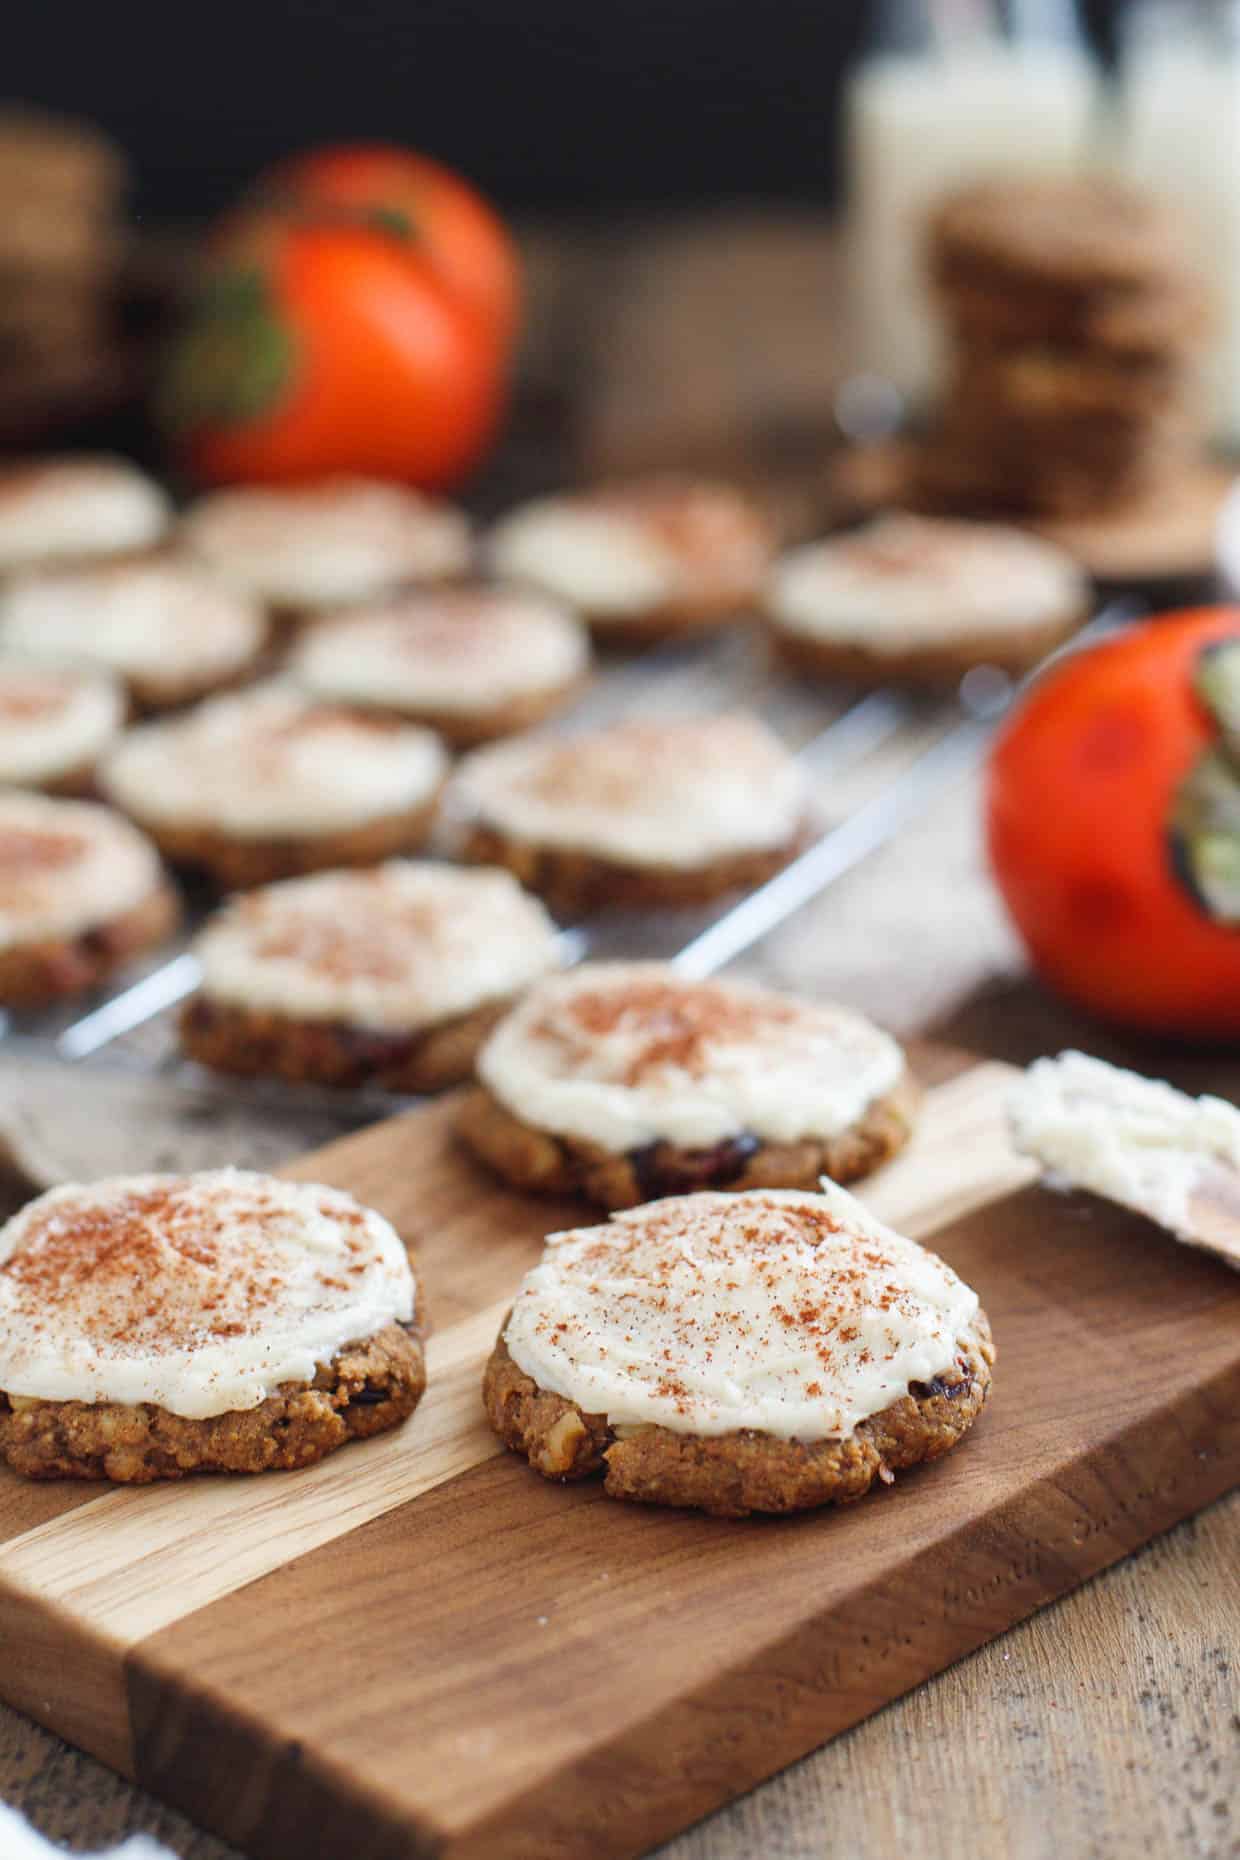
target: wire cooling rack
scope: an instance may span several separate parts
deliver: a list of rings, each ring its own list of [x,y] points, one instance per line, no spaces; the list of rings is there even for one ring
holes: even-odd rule
[[[611,913],[561,928],[564,957],[668,959],[685,977],[702,978],[724,967],[908,825],[945,789],[977,764],[1018,687],[995,666],[978,665],[966,673],[955,692],[939,697],[892,686],[864,692],[810,685],[783,672],[751,630],[738,627],[606,665],[580,701],[545,729],[572,734],[628,717],[667,718],[743,707],[762,717],[803,763],[815,800],[811,842],[797,859],[768,882],[736,901],[702,910]],[[370,1087],[337,1091],[213,1075],[181,1057],[175,1034],[175,1008],[196,988],[200,974],[188,944],[210,907],[205,898],[190,898],[184,934],[92,998],[42,1012],[0,1015],[0,1042],[15,1056],[143,1071],[199,1098],[213,1090],[262,1106],[334,1108],[347,1123],[385,1114],[411,1100]],[[1132,622],[1135,608],[1117,604],[1103,609],[1064,651]]]

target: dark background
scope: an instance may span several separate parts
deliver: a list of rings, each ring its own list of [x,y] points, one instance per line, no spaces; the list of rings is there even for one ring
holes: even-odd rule
[[[94,118],[127,150],[135,166],[135,210],[154,219],[197,217],[224,205],[259,168],[294,147],[360,135],[408,142],[457,165],[509,208],[564,211],[624,205],[689,204],[727,197],[833,199],[838,185],[837,110],[842,75],[872,26],[877,7],[862,0],[494,0],[305,0],[294,6],[262,0],[219,0],[206,8],[165,0],[32,0],[8,10],[1,84],[9,98]],[[1092,0],[1085,10],[1102,38],[1119,0]]]

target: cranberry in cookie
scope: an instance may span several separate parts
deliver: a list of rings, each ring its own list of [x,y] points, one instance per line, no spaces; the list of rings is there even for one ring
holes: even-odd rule
[[[558,933],[541,903],[522,891],[508,873],[401,860],[369,870],[327,872],[261,888],[227,902],[194,941],[203,981],[182,1014],[181,1039],[187,1055],[221,1071],[332,1085],[380,1084],[396,1091],[421,1092],[441,1089],[470,1075],[479,1044],[520,991],[559,965]]]
[[[138,1176],[56,1188],[28,1205],[0,1230],[0,1458],[28,1479],[73,1478],[142,1483],[198,1472],[247,1473],[309,1465],[350,1440],[391,1429],[411,1414],[425,1386],[421,1301],[405,1247],[387,1221],[340,1190],[223,1169],[189,1176]]]
[[[479,1087],[461,1107],[460,1131],[476,1154],[516,1185],[539,1192],[583,1194],[607,1207],[621,1207],[698,1188],[814,1187],[824,1174],[844,1182],[868,1173],[903,1147],[911,1129],[917,1095],[897,1043],[856,1013],[737,981],[681,979],[670,965],[637,962],[590,964],[539,983],[500,1021],[478,1055]]]
[[[878,1222],[844,1189],[825,1183],[821,1194],[780,1191],[684,1195],[614,1214],[607,1224],[550,1235],[541,1263],[525,1276],[486,1369],[483,1400],[495,1432],[548,1479],[573,1480],[601,1473],[610,1497],[696,1508],[722,1516],[792,1511],[859,1498],[878,1479],[951,1450],[975,1420],[989,1391],[994,1346],[976,1294],[936,1255]]]

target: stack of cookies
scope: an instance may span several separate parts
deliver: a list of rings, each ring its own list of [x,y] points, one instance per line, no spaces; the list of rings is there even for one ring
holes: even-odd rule
[[[958,511],[1050,517],[1088,515],[1146,501],[1182,475],[1203,451],[1204,427],[1199,361],[1209,326],[1208,296],[1187,255],[1176,217],[1149,196],[1107,176],[985,180],[951,194],[930,222],[929,262],[933,286],[949,329],[948,387],[940,423],[920,456],[921,502]]]
[[[110,142],[92,127],[22,110],[0,111],[0,406],[13,397],[28,400],[42,382],[52,394],[84,377],[107,351],[121,245],[119,212],[125,179],[124,161]]]

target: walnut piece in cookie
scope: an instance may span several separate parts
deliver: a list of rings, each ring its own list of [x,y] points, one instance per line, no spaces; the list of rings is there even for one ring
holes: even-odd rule
[[[164,878],[157,852],[149,840],[109,807],[17,790],[0,791],[0,1003],[15,1006],[35,1005],[89,989],[172,932],[180,912],[176,897]]]
[[[793,1511],[861,1497],[875,1480],[950,1451],[977,1418],[989,1390],[995,1350],[976,1294],[934,1254],[880,1224],[846,1191],[825,1182],[821,1194],[770,1191],[682,1196],[613,1215],[608,1225],[550,1235],[542,1261],[524,1279],[484,1374],[484,1405],[495,1432],[547,1479],[570,1480],[601,1473],[612,1497],[696,1508],[721,1516]]]
[[[338,1190],[227,1169],[190,1176],[139,1176],[55,1189],[27,1206],[0,1230],[0,1457],[22,1476],[145,1483],[195,1472],[255,1472],[309,1465],[344,1443],[395,1427],[413,1411],[425,1387],[420,1295],[403,1243],[384,1219]]]
[[[504,866],[564,916],[603,908],[701,903],[767,878],[796,854],[805,833],[810,797],[800,765],[758,718],[740,713],[617,724],[577,736],[518,738],[471,752],[459,763],[445,795],[446,815],[464,858]]]
[[[544,1193],[580,1193],[611,1209],[698,1189],[813,1188],[823,1175],[846,1183],[870,1172],[903,1147],[913,1124],[917,1095],[899,1045],[862,1017],[832,1004],[815,1003],[737,981],[687,981],[664,963],[593,963],[535,985],[489,1036],[478,1058],[479,1088],[462,1103],[458,1128],[473,1152],[516,1186]]]
[[[557,929],[539,901],[524,893],[508,873],[402,859],[369,870],[323,873],[258,889],[226,903],[194,941],[203,984],[181,1014],[181,1039],[187,1055],[220,1071],[342,1086],[376,1083],[396,1091],[436,1091],[470,1076],[478,1046],[521,990],[561,962]]]

